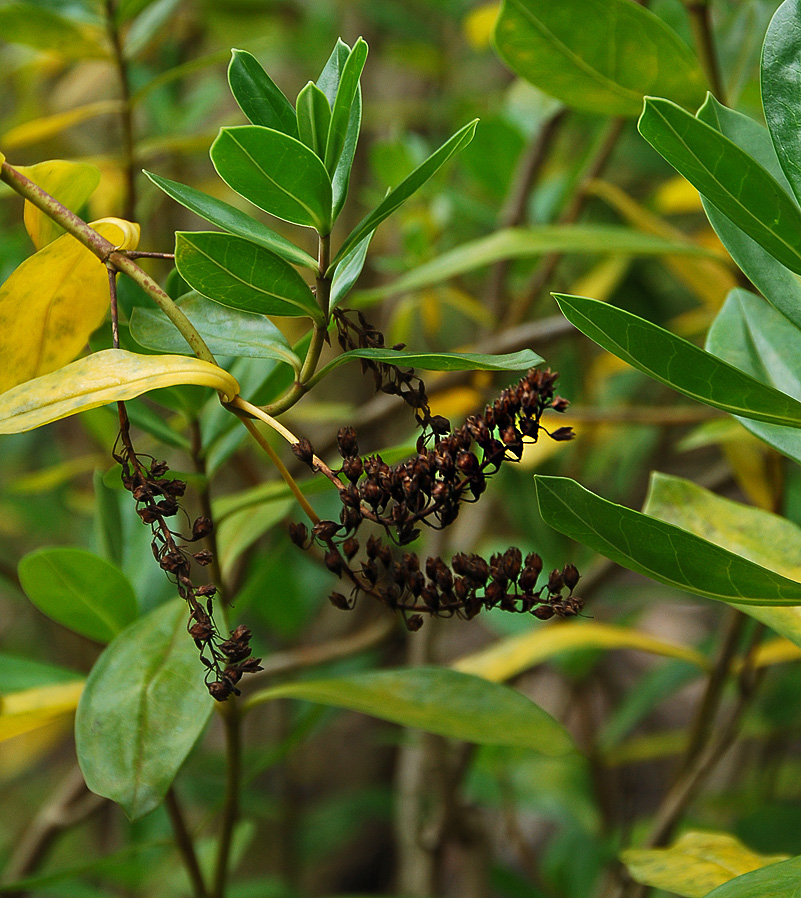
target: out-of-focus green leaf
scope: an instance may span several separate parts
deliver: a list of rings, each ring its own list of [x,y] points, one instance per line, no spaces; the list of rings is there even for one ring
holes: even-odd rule
[[[299,140],[282,132],[255,125],[222,128],[210,151],[211,158],[219,175],[229,186],[255,205],[280,219],[304,226],[313,227],[322,235],[328,235],[332,221],[332,191],[331,180],[321,159]]]
[[[245,312],[227,307],[193,292],[177,300],[176,304],[198,330],[212,353],[221,356],[263,358],[274,358],[291,365],[296,371],[300,371],[301,361],[293,352],[281,331],[264,315]],[[181,353],[188,349],[186,341],[168,319],[158,311],[139,307],[133,310],[130,322],[131,336],[143,346],[162,352]]]
[[[502,229],[488,236],[469,241],[410,271],[388,284],[358,294],[361,301],[369,301],[430,286],[458,275],[507,259],[532,257],[546,253],[618,254],[640,256],[685,254],[695,256],[720,256],[697,244],[666,239],[629,228],[611,225],[578,224],[574,225],[547,225],[534,227]]]
[[[106,33],[101,27],[67,18],[36,3],[11,2],[0,6],[0,33],[5,43],[21,43],[39,50],[73,59],[106,59],[109,55]]]
[[[180,274],[192,288],[206,297],[231,308],[267,315],[304,316],[319,320],[322,314],[308,285],[295,269],[283,259],[266,249],[237,236],[213,232],[177,232],[176,238],[175,262]]]
[[[536,475],[535,480],[537,499],[543,519],[556,530],[597,551],[624,567],[679,589],[746,608],[755,605],[796,605],[801,603],[801,584],[773,572],[682,529],[664,521],[605,500],[567,478]]]
[[[572,749],[572,740],[562,726],[531,701],[513,690],[470,675],[439,668],[415,668],[365,673],[325,680],[288,683],[257,692],[248,698],[245,707],[251,707],[276,698],[295,698],[362,712],[378,718],[449,737],[480,744],[494,744],[526,747],[551,755],[565,754]]]
[[[0,652],[0,696],[17,692],[55,684],[75,682],[83,679],[83,675],[79,673],[66,668],[20,656]]]
[[[801,876],[801,856],[799,856],[764,867],[735,878],[708,893],[707,898],[797,898],[799,880]]]
[[[103,115],[119,114],[124,107],[120,100],[102,100],[71,108],[67,111],[42,116],[13,127],[3,134],[0,140],[7,151],[15,150],[49,140],[69,128],[73,128],[92,118]],[[36,166],[19,166],[18,170],[32,169]]]
[[[743,231],[790,270],[801,273],[801,209],[768,171],[733,142],[714,128],[667,100],[647,98],[638,126],[642,136],[713,205],[740,227]]]
[[[368,49],[366,42],[360,37],[356,42],[343,66],[331,112],[330,125],[324,156],[326,168],[333,179],[336,170],[346,144],[353,105],[356,100],[361,74],[366,61]]]
[[[217,538],[220,549],[220,564],[225,577],[229,576],[240,557],[257,540],[284,519],[295,505],[296,501],[293,497],[287,497],[282,490],[282,494],[272,497],[267,501],[237,509],[223,519],[218,527]]]
[[[664,96],[694,109],[704,99],[705,79],[697,60],[680,38],[664,21],[644,7],[626,0],[562,0],[556,3],[545,0],[504,0],[494,31],[494,45],[502,60],[517,74],[568,106],[597,114],[635,116],[640,113],[644,94]]]
[[[120,804],[130,819],[138,819],[160,804],[183,762],[205,726],[214,704],[205,687],[196,647],[186,631],[187,610],[184,601],[176,600],[158,608],[123,631],[103,653],[92,669],[79,705],[76,720],[76,746],[80,767],[91,790]]]
[[[124,49],[125,56],[130,59],[141,53],[161,30],[166,26],[181,0],[156,0],[156,2],[150,3],[130,24],[125,32]]]
[[[146,171],[145,175],[170,197],[206,220],[228,232],[264,247],[292,264],[298,265],[315,270],[318,264],[314,258],[259,221],[230,205],[193,188]]]
[[[362,272],[373,233],[372,232],[353,248],[350,253],[339,262],[334,272],[331,286],[330,307],[334,308],[348,295]]]
[[[702,197],[705,211],[710,222],[732,257],[749,279],[776,308],[797,326],[801,328],[801,285],[797,277],[706,199]],[[747,116],[723,106],[710,95],[696,116],[722,133],[755,159],[790,192],[790,186],[781,168],[767,129]]]
[[[229,84],[233,95],[241,109],[252,124],[274,129],[295,138],[299,137],[295,111],[286,97],[265,71],[253,55],[244,50],[234,49],[228,71]]]
[[[787,855],[761,855],[752,851],[737,838],[727,833],[705,832],[687,832],[668,848],[628,849],[622,852],[621,859],[636,882],[689,898],[703,898],[713,889],[738,876],[787,859]]]
[[[331,116],[331,108],[325,95],[311,80],[300,92],[297,98],[296,105],[300,140],[320,158],[324,157],[326,140],[328,135]]]
[[[338,262],[345,256],[423,185],[457,152],[470,143],[479,120],[474,120],[461,129],[419,166],[385,197],[383,201],[356,226],[340,247],[331,263],[329,271],[333,271]]]
[[[554,294],[564,315],[580,330],[604,348],[656,380],[694,399],[727,412],[760,421],[797,428],[801,427],[801,402],[765,384],[670,332],[632,314],[605,303],[587,298]]]
[[[706,350],[761,381],[801,401],[801,381],[795,360],[796,350],[801,340],[801,331],[760,297],[738,288],[731,291],[707,334]],[[739,422],[755,435],[787,456],[801,463],[801,433],[796,429],[738,417]]]
[[[68,547],[55,547],[35,550],[21,558],[18,570],[20,581],[28,597],[39,610],[59,623],[78,633],[100,642],[108,642],[137,617],[137,601],[131,584],[119,568],[102,558],[83,549]]]

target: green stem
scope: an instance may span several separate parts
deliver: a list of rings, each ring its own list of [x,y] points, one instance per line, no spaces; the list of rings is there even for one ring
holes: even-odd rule
[[[222,830],[220,836],[211,898],[224,898],[229,869],[232,839],[239,812],[239,796],[241,777],[241,710],[236,700],[232,698],[219,705],[218,709],[223,719],[225,730],[227,765],[225,804],[223,810]]]
[[[182,335],[197,357],[216,366],[216,360],[203,339],[189,320],[157,283],[132,260],[117,249],[114,245],[54,198],[6,162],[0,168],[0,179],[62,227],[103,262],[126,274],[150,296]]]

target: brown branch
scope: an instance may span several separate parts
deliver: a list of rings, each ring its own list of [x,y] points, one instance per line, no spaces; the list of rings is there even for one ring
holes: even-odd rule
[[[192,886],[194,898],[207,898],[208,894],[203,875],[199,865],[192,838],[185,821],[183,813],[173,787],[168,790],[165,799],[165,805],[172,827],[176,846],[181,856]]]

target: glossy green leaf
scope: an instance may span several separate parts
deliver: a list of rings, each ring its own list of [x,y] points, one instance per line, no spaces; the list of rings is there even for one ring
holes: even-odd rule
[[[176,301],[177,305],[197,329],[214,355],[233,357],[268,358],[278,359],[299,371],[302,362],[292,351],[283,333],[266,316],[229,308],[193,292]],[[158,311],[136,306],[133,311],[130,322],[130,334],[140,345],[162,352],[181,353],[188,349],[182,336],[167,318]]]
[[[295,698],[362,712],[378,718],[444,736],[480,744],[493,744],[525,747],[551,755],[565,754],[572,749],[572,741],[563,727],[530,700],[512,689],[469,675],[446,669],[426,667],[363,673],[326,680],[294,682],[270,688],[254,694],[246,701],[246,707],[279,698]]]
[[[801,879],[801,856],[767,866],[735,878],[708,893],[707,898],[797,898],[799,883]]]
[[[731,291],[707,334],[706,350],[765,384],[770,385],[801,401],[801,381],[796,360],[797,349],[801,342],[801,332],[784,316],[761,298],[745,290],[737,288]],[[738,421],[756,436],[789,457],[801,463],[801,433],[796,429],[738,417]]]
[[[761,82],[763,107],[766,121],[778,158],[796,197],[801,200],[801,139],[796,111],[801,100],[801,59],[798,54],[801,43],[801,4],[796,0],[785,0],[773,16],[765,36],[761,62]]]
[[[333,178],[345,146],[352,109],[358,93],[360,78],[366,61],[368,50],[366,42],[360,37],[356,42],[343,66],[334,102],[331,110],[330,127],[326,144],[324,158],[326,168]]]
[[[319,319],[321,312],[307,283],[290,264],[270,251],[239,237],[215,232],[177,232],[176,237],[175,263],[179,273],[193,289],[212,300],[235,309],[267,315],[302,316]]]
[[[763,605],[801,605],[801,584],[762,567],[674,525],[605,500],[570,479],[537,475],[535,479],[537,499],[543,519],[555,529],[625,567],[673,587],[710,598],[744,606]]]
[[[801,428],[801,402],[765,384],[670,332],[632,314],[605,303],[587,298],[554,294],[563,313],[577,328],[604,348],[651,377],[694,399],[732,414],[770,423]]]
[[[260,245],[293,264],[316,270],[318,264],[314,258],[259,221],[230,205],[193,188],[149,172],[144,171],[148,178],[173,199],[206,220],[228,232]]]
[[[705,832],[686,832],[672,845],[666,848],[628,849],[621,853],[621,859],[636,882],[689,898],[704,898],[712,889],[743,874],[787,859],[787,855],[761,855],[752,851],[736,837],[728,833]]]
[[[349,254],[338,263],[333,275],[331,286],[330,307],[334,308],[349,294],[362,272],[373,233],[373,231],[352,249]]]
[[[687,254],[692,256],[721,257],[695,243],[672,240],[621,226],[586,224],[573,225],[545,225],[533,227],[501,229],[488,236],[469,241],[409,271],[390,283],[359,294],[361,300],[370,301],[405,292],[421,289],[473,270],[491,265],[505,259],[526,258],[554,252],[561,253],[616,254],[642,256]]]
[[[665,96],[694,109],[704,99],[705,79],[696,59],[678,35],[656,15],[642,6],[621,0],[504,0],[494,31],[494,45],[502,60],[518,75],[569,106],[596,114],[634,116],[640,113],[644,93]]]
[[[475,132],[478,120],[474,120],[457,132],[433,154],[419,166],[388,194],[382,202],[357,225],[344,242],[332,261],[330,270],[360,242],[371,233],[390,215],[433,176],[454,154],[469,144]]]
[[[120,804],[131,820],[139,819],[160,804],[186,757],[203,730],[211,712],[213,702],[206,689],[196,647],[186,631],[187,609],[184,601],[176,600],[158,608],[123,631],[105,651],[94,665],[79,704],[76,719],[76,746],[79,763],[88,787],[93,791]]]
[[[311,80],[301,91],[297,97],[296,106],[300,140],[315,153],[318,157],[323,158],[331,119],[331,109],[326,96]]]
[[[644,138],[716,207],[762,247],[793,272],[801,273],[801,211],[794,200],[765,168],[720,132],[667,100],[647,98],[638,126]]]
[[[658,473],[653,473],[644,510],[647,514],[677,526],[745,559],[793,580],[801,580],[801,528],[786,518],[721,497],[690,481]],[[801,607],[765,607],[750,605],[740,609],[765,624],[797,645],[801,647]]]
[[[313,227],[322,235],[329,234],[332,218],[332,191],[331,180],[321,159],[299,140],[282,132],[255,125],[222,128],[209,153],[219,176],[233,189],[255,205],[280,219],[304,226]]]
[[[295,111],[289,101],[252,54],[244,50],[234,49],[228,71],[229,84],[234,97],[243,112],[252,124],[267,127],[284,133],[298,139],[298,126]]]
[[[0,652],[0,696],[50,685],[80,681],[84,676],[80,673],[66,668],[20,656]]]
[[[801,328],[801,283],[791,271],[758,244],[739,227],[702,196],[702,200],[707,217],[729,253],[748,278],[773,305],[796,325]],[[760,163],[790,193],[790,188],[775,152],[767,129],[747,116],[723,106],[710,95],[696,116],[722,133]]]
[[[110,57],[107,36],[104,29],[96,25],[76,21],[43,7],[40,3],[11,2],[0,6],[0,32],[5,43],[21,43],[39,50],[77,60],[96,58],[103,59]]]
[[[57,622],[82,635],[99,642],[108,642],[136,618],[138,610],[136,598],[131,584],[119,568],[87,550],[69,547],[39,548],[20,559],[18,571],[21,584],[32,603],[42,612]]]

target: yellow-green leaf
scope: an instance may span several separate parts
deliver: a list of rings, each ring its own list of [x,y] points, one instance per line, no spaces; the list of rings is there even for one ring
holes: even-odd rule
[[[16,170],[23,174],[69,209],[75,211],[83,205],[98,185],[100,181],[100,171],[93,165],[62,160],[50,160],[30,166],[18,166]],[[39,250],[64,233],[63,229],[26,199],[24,207],[24,221],[26,229],[36,249]]]
[[[223,369],[197,358],[173,355],[140,355],[119,349],[108,349],[88,356],[51,373],[19,385],[0,395],[0,433],[16,433],[32,429],[68,416],[112,402],[131,399],[151,390],[183,384],[207,386],[220,392],[224,401],[231,401],[239,392],[238,382]]]
[[[63,131],[100,115],[121,113],[124,104],[119,100],[103,100],[81,106],[62,112],[38,118],[12,128],[3,135],[2,140],[7,149],[16,149],[53,138]]]
[[[0,288],[0,356],[4,360],[0,370],[0,392],[57,369],[74,359],[85,346],[89,336],[104,320],[109,299],[107,270],[99,259],[70,235],[64,234],[23,262]],[[138,243],[140,226],[115,218],[93,222],[91,226],[120,249],[133,249]]]
[[[75,711],[84,685],[82,679],[74,682],[53,684],[29,689],[9,694],[0,698],[0,742],[14,737],[38,729],[57,718]]]
[[[598,623],[570,624],[559,623],[537,629],[529,633],[504,639],[494,644],[489,648],[462,658],[452,665],[454,669],[496,682],[502,682],[562,652],[585,649],[636,649],[653,654],[682,659],[703,668],[708,666],[705,657],[695,650],[659,639],[649,634],[628,628]]]
[[[720,885],[736,877],[768,865],[787,859],[788,855],[761,855],[752,851],[735,837],[726,833],[704,832],[688,832],[670,847],[655,849],[629,849],[621,853],[621,857],[633,879],[643,884],[668,891],[687,898],[702,898]]]

